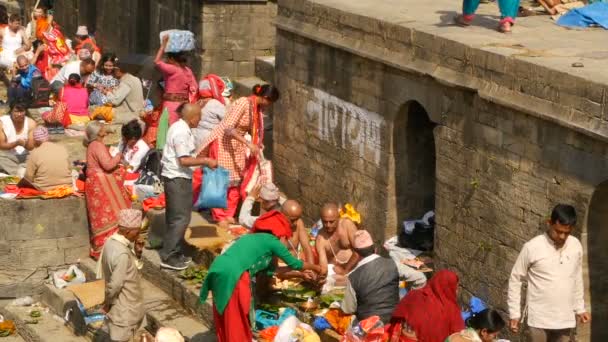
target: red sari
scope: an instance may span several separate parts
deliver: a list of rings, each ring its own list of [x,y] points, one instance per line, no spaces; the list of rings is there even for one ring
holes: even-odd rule
[[[123,209],[127,209],[131,207],[131,202],[128,194],[124,186],[124,169],[119,166],[121,156],[111,157],[107,147],[102,143],[98,141],[92,141],[87,148],[87,176],[85,186],[85,195],[91,235],[91,248],[90,253],[91,257],[97,259],[106,240],[110,236],[118,230],[118,220],[119,212]]]
[[[391,325],[389,329],[390,342],[401,342],[411,340],[401,335],[402,325],[407,324],[415,333],[417,340],[421,342],[444,342],[447,337],[464,329],[464,322],[462,318],[460,309],[457,303],[458,276],[454,272],[447,270],[441,270],[432,277],[424,288],[412,291],[403,298],[397,306],[391,320]]]

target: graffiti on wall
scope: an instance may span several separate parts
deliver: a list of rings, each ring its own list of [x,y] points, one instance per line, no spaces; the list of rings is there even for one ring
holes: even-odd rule
[[[341,148],[356,154],[360,157],[379,165],[381,158],[383,132],[385,128],[385,120],[381,115],[364,109],[318,89],[313,89],[312,98],[308,101],[306,110],[308,122],[317,130],[318,137],[336,147]]]

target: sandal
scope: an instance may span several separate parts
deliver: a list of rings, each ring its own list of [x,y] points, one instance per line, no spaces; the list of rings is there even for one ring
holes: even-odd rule
[[[460,25],[458,26],[465,27],[470,26],[473,20],[473,15],[466,15],[462,14],[455,17],[454,20],[455,24]]]
[[[502,22],[501,22],[498,28],[498,31],[502,33],[511,33],[511,29],[512,25],[510,22],[506,21]]]

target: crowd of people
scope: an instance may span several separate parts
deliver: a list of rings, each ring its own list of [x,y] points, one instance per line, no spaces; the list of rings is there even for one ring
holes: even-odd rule
[[[161,171],[156,171],[164,196],[166,232],[158,251],[162,268],[184,271],[193,260],[186,254],[184,237],[200,187],[203,167],[211,170],[221,167],[229,173],[225,208],[210,208],[212,220],[223,228],[235,224],[248,228],[248,233],[235,240],[214,260],[202,285],[200,300],[204,302],[212,292],[215,327],[219,341],[237,342],[253,340],[250,311],[253,301],[252,282],[264,283],[270,274],[280,279],[300,278],[312,283],[345,285],[345,298],[340,307],[344,313],[354,315],[359,322],[376,315],[386,326],[386,341],[458,342],[465,341],[493,341],[506,324],[498,311],[490,309],[476,313],[465,324],[458,301],[459,277],[448,269],[436,272],[430,280],[420,271],[380,255],[371,234],[337,204],[329,202],[320,208],[321,229],[313,239],[304,225],[302,205],[295,199],[288,199],[273,182],[260,183],[248,188],[263,157],[264,141],[264,112],[281,97],[279,90],[270,84],[256,85],[248,96],[232,100],[232,84],[228,78],[210,74],[198,81],[188,63],[187,52],[166,52],[169,36],[163,38],[154,62],[162,77],[161,100],[156,107],[146,101],[141,80],[127,72],[114,54],[102,51],[84,27],[77,29],[74,48],[65,44],[65,39],[48,8],[36,8],[26,29],[22,28],[20,17],[12,15],[2,34],[2,52],[0,62],[14,78],[9,82],[10,115],[0,117],[0,171],[10,175],[20,175],[43,191],[74,182],[68,154],[63,146],[49,141],[49,134],[57,133],[57,126],[83,125],[86,150],[86,169],[82,174],[91,238],[90,256],[98,261],[98,274],[106,280],[104,309],[107,313],[103,331],[111,341],[127,341],[133,338],[144,316],[143,295],[140,280],[142,242],[139,236],[142,223],[142,211],[133,207],[133,196],[124,183],[150,171],[147,161],[154,155],[159,156]],[[508,297],[511,330],[517,333],[521,319],[521,282],[528,280],[526,309],[531,341],[567,341],[578,316],[581,323],[591,320],[584,306],[582,286],[582,248],[580,242],[570,235],[576,223],[574,207],[559,204],[554,208],[546,233],[534,238],[524,246],[511,274]],[[46,80],[56,106],[63,103],[66,115],[59,117],[55,106],[41,126],[26,116],[27,104],[38,97],[32,84]],[[121,142],[110,149],[104,140],[113,130],[111,124],[120,124]],[[403,279],[412,290],[400,300],[399,283]],[[260,214],[253,214],[253,205],[260,202]],[[476,2],[466,5],[474,12]]]

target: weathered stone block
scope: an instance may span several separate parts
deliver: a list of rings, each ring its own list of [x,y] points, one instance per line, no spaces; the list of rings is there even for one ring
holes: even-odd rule
[[[64,250],[56,248],[36,248],[34,249],[28,249],[20,251],[20,260],[22,264],[32,268],[54,266],[59,265],[63,265],[65,260],[64,255]]]

